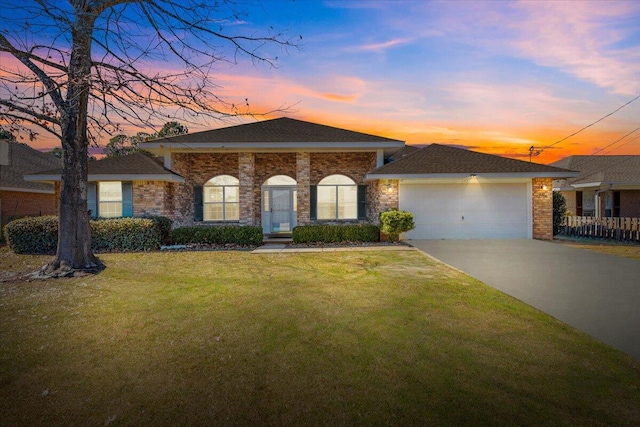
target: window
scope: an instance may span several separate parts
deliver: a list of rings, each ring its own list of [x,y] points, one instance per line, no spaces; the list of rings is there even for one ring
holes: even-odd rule
[[[227,175],[220,175],[209,180],[205,185],[203,191],[203,219],[206,221],[235,221],[239,220],[239,180],[233,176]]]
[[[98,213],[101,218],[116,218],[122,216],[122,182],[100,182],[98,185]]]
[[[131,182],[109,181],[103,181],[101,182],[89,182],[87,186],[87,204],[92,218],[108,218],[129,217],[133,217],[133,187]]]
[[[353,180],[343,175],[330,175],[321,180],[317,187],[317,219],[321,220],[344,219],[358,219],[358,187]]]

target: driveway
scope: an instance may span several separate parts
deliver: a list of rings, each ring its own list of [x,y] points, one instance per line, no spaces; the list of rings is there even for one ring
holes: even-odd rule
[[[409,244],[487,284],[551,315],[560,320],[640,360],[640,261],[609,255],[549,242],[525,239],[509,240],[408,240]]]

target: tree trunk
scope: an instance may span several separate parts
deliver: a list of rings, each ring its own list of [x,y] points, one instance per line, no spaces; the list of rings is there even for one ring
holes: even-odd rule
[[[55,259],[47,268],[48,272],[58,271],[65,272],[77,269],[94,269],[100,266],[100,262],[93,254],[91,248],[91,232],[87,207],[88,146],[87,127],[87,110],[90,86],[91,70],[91,37],[93,30],[95,15],[87,11],[77,11],[77,19],[73,26],[72,34],[73,46],[69,66],[68,83],[65,103],[62,109],[62,127],[63,169],[61,191],[60,195],[58,245]]]

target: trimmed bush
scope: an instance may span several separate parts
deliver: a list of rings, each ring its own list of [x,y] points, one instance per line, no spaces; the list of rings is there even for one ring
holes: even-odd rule
[[[172,240],[174,244],[207,244],[222,245],[226,244],[249,245],[256,246],[261,244],[263,240],[263,232],[261,227],[257,226],[193,226],[189,227],[181,227],[177,228],[172,231]]]
[[[92,250],[97,252],[114,251],[142,251],[159,249],[161,242],[161,233],[155,221],[149,218],[118,218],[116,219],[99,219],[91,222],[92,242]]]
[[[381,232],[388,235],[390,241],[397,241],[401,233],[414,229],[415,227],[413,214],[411,212],[396,210],[391,210],[380,213]]]
[[[142,218],[147,218],[153,221],[160,234],[160,238],[161,244],[167,245],[171,243],[171,237],[173,221],[167,217],[161,216],[151,216]]]
[[[18,254],[54,254],[57,248],[58,232],[58,216],[40,216],[38,217],[25,217],[9,222],[5,227],[5,234],[8,244],[12,251]]]
[[[159,249],[160,245],[164,239],[168,238],[172,221],[163,217],[154,217],[152,218],[131,218],[101,219],[90,221],[92,236],[92,250],[96,252],[113,251],[142,251]],[[4,228],[9,246],[16,254],[54,254],[57,248],[58,232],[58,216],[42,216],[40,217],[26,217],[11,222]]]
[[[379,229],[377,226],[368,224],[354,224],[352,225],[320,225],[298,226],[293,229],[292,236],[294,243],[330,243],[353,242],[375,242],[379,241]]]
[[[564,218],[566,213],[566,201],[564,197],[561,193],[557,191],[553,191],[553,235],[557,235],[561,232]]]

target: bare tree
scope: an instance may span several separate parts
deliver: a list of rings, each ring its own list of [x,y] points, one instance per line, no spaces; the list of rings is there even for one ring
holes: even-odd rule
[[[91,268],[99,265],[99,260],[92,254],[87,199],[87,169],[88,145],[102,134],[119,132],[122,124],[153,127],[175,116],[188,123],[203,115],[216,119],[242,114],[250,114],[245,104],[240,108],[216,94],[219,89],[214,80],[215,67],[224,62],[235,64],[242,58],[272,66],[278,57],[269,50],[296,47],[296,43],[279,33],[256,34],[254,29],[244,30],[244,17],[233,0],[210,2],[195,0],[30,0],[16,1],[13,6],[0,7],[0,115],[11,131],[27,131],[32,139],[36,137],[38,128],[60,139],[64,153],[59,215],[59,236],[56,258],[47,268],[52,272]],[[180,64],[179,68],[164,70],[169,60]]]

